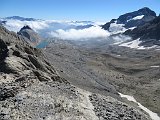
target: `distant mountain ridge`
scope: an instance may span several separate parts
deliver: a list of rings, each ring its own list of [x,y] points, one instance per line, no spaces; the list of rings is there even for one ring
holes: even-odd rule
[[[126,29],[135,27],[143,25],[147,22],[148,22],[154,19],[155,17],[156,19],[156,13],[150,9],[146,7],[143,8],[136,11],[127,13],[120,16],[118,17],[120,18],[114,19],[113,19],[109,22],[102,26],[103,29],[108,30],[110,31],[111,27],[116,25],[118,25],[116,26],[120,25],[125,28],[126,28]],[[113,24],[115,24],[115,25],[113,25]]]
[[[5,19],[10,19],[23,21],[33,21],[38,20],[33,18],[28,18],[17,16],[12,16],[10,17],[5,17]]]

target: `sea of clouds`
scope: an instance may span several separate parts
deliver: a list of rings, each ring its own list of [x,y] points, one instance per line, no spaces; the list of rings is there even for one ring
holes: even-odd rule
[[[102,29],[103,28],[99,25],[105,24],[103,23],[87,21],[65,21],[47,20],[39,20],[27,21],[23,21],[12,19],[8,19],[5,25],[4,26],[11,31],[18,32],[23,26],[28,25],[35,31],[41,35],[41,36],[51,38],[57,38],[65,40],[82,40],[80,41],[87,40],[98,39],[102,40],[102,39],[106,40],[111,35],[115,32],[113,30],[113,32]],[[116,43],[122,42],[129,39],[122,35],[117,35],[114,37],[112,37],[112,40]],[[115,29],[119,28],[122,28],[122,26],[119,27],[119,25],[113,25],[110,27]],[[89,28],[88,26],[89,24]]]
[[[5,27],[11,31],[18,32],[23,26],[28,25],[35,31],[39,33],[40,35],[45,33],[47,36],[48,37],[54,37],[62,39],[75,40],[79,40],[84,39],[82,40],[93,38],[101,38],[109,36],[110,34],[109,32],[103,29],[98,25],[96,25],[100,23],[90,22],[85,22],[81,21],[77,22],[73,21],[63,21],[45,20],[27,21],[14,20],[10,19],[12,20],[7,20]],[[83,26],[83,29],[76,29],[77,26]],[[91,27],[84,27],[88,25],[91,25]]]

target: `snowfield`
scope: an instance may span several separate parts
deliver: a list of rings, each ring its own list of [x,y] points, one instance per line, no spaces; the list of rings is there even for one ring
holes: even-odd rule
[[[139,20],[143,18],[145,16],[143,15],[139,15],[141,16],[137,16],[126,21],[128,22],[134,20]]]
[[[125,95],[121,93],[118,94],[123,98],[127,98],[130,102],[131,101],[139,105],[137,106],[139,107],[143,110],[148,113],[153,120],[160,120],[160,117],[155,113],[151,111],[147,108],[143,106],[143,105],[136,101],[134,97],[133,96]]]
[[[143,42],[139,40],[141,39],[139,38],[137,39],[129,42],[121,43],[123,42],[119,43],[119,46],[128,47],[133,49],[137,49],[141,50],[146,49],[151,49],[155,48],[158,49],[159,47],[160,46],[154,45],[150,47],[138,46]]]
[[[156,66],[149,66],[152,68],[159,68],[160,66],[158,65]]]
[[[141,38],[137,38],[139,39],[133,40],[133,41],[120,44],[119,46],[122,46],[131,48],[142,49],[146,49],[143,47],[138,45],[142,42],[139,40]]]

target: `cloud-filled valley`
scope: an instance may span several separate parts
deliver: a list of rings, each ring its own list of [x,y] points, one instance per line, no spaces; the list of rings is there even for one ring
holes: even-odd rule
[[[54,31],[53,31],[49,33],[52,37],[56,37],[61,39],[76,40],[82,40],[94,38],[104,38],[109,36],[111,34],[107,31],[102,29],[101,27],[97,26],[93,26],[88,28],[82,29],[77,29],[79,30],[73,29],[65,30],[61,29]]]
[[[99,23],[88,21],[64,21],[46,20],[37,20],[25,21],[11,19],[7,20],[3,19],[1,20],[6,21],[5,25],[4,26],[11,31],[18,32],[23,26],[27,25],[29,26],[35,31],[44,37],[43,35],[45,35],[45,37],[55,37],[60,39],[77,40],[84,40],[94,38],[104,38],[110,35],[111,34],[107,31],[103,29],[98,25]]]

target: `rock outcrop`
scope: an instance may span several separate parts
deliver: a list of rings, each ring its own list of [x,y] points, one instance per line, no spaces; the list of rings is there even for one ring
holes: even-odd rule
[[[29,44],[32,44],[34,46],[38,45],[42,40],[42,38],[33,30],[27,25],[22,28],[21,29],[18,33],[18,34],[23,36],[27,38],[28,38],[29,41],[27,41],[31,43]]]

